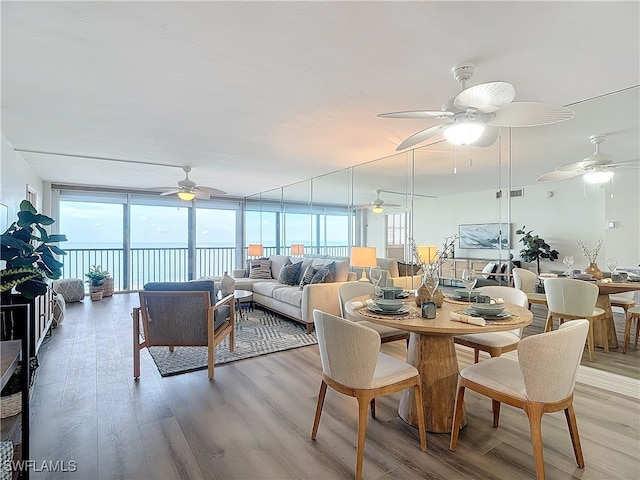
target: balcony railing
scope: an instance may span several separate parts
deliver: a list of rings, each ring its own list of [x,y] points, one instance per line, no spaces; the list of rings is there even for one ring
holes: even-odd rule
[[[124,249],[109,248],[101,249],[64,249],[68,253],[60,258],[63,263],[63,278],[76,278],[85,279],[85,275],[92,265],[99,265],[102,270],[109,271],[114,280],[114,289],[118,291],[139,290],[148,282],[189,281],[189,261],[187,248],[130,248],[130,262],[125,262]],[[236,247],[197,247],[194,278],[216,276],[222,276],[225,271],[231,273],[236,264]],[[349,246],[305,247],[305,253],[319,253],[334,256],[348,256]],[[265,256],[278,254],[277,247],[264,247]],[[280,247],[279,254],[290,255],[290,247]],[[246,259],[246,248],[244,254]]]

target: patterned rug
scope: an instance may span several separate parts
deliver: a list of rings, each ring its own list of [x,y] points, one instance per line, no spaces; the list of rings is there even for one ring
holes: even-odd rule
[[[255,309],[251,311],[243,310],[243,319],[236,313],[235,342],[235,351],[230,353],[228,343],[229,337],[225,338],[215,349],[215,366],[271,353],[317,344],[316,333],[307,334],[305,325],[286,319],[272,312]],[[207,369],[207,347],[175,347],[173,352],[169,352],[168,347],[150,347],[149,351],[162,376],[169,376],[203,369]]]

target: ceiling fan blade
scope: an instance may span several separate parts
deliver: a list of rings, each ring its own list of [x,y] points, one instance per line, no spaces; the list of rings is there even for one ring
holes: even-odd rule
[[[197,188],[192,191],[197,199],[209,199],[210,197],[210,195],[206,192],[205,192],[198,188]]]
[[[371,208],[375,205],[372,204],[363,204],[361,205],[353,206],[352,209],[357,210],[361,210]]]
[[[611,164],[606,164],[606,168],[640,168],[640,165],[634,165],[640,162],[640,159],[635,159],[637,160],[633,160],[624,162],[619,162]]]
[[[486,126],[484,131],[480,137],[475,141],[470,144],[478,147],[489,147],[493,145],[498,138],[500,134],[500,128],[495,126]]]
[[[377,115],[378,117],[385,118],[417,119],[425,119],[440,118],[453,117],[454,113],[447,111],[434,111],[420,110],[418,111],[408,111],[385,113]]]
[[[210,187],[200,186],[196,186],[197,189],[210,195],[225,195],[228,193],[222,190]]]
[[[605,165],[597,160],[584,160],[582,161],[576,162],[564,165],[557,167],[556,171],[564,171],[562,172],[569,171],[584,170],[589,167],[597,165]]]
[[[396,208],[402,207],[404,206],[399,204],[387,203],[386,202],[382,204],[381,207],[385,207]]]
[[[180,189],[173,189],[169,190],[166,190],[159,194],[162,196],[170,195],[175,194],[181,191]]]
[[[515,89],[511,84],[504,82],[489,82],[480,84],[467,88],[461,92],[455,97],[454,102],[455,107],[461,110],[465,110],[469,108],[473,108],[485,113],[489,113],[497,111],[505,107],[511,103],[515,97]]]
[[[585,170],[564,171],[558,170],[557,170],[544,174],[537,179],[537,182],[543,183],[544,182],[556,181],[563,180],[579,176],[585,173]]]
[[[575,113],[570,109],[565,107],[539,102],[513,102],[502,109],[494,113],[494,117],[485,122],[491,125],[507,127],[529,127],[557,123],[568,120],[574,117]]]
[[[430,127],[415,134],[411,136],[402,142],[396,149],[396,151],[400,151],[413,146],[426,140],[438,134],[452,123],[445,123]]]

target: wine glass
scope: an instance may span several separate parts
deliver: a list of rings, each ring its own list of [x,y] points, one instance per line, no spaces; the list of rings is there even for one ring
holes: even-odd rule
[[[375,288],[375,294],[376,296],[380,296],[381,291],[380,290],[379,284],[382,278],[382,270],[377,266],[370,268],[369,277]]]
[[[469,300],[469,307],[471,304],[471,293],[477,281],[476,272],[471,268],[465,268],[462,274],[462,281],[465,287],[468,292]]]
[[[571,266],[573,265],[574,261],[574,257],[572,256],[566,256],[563,258],[563,262],[565,266],[566,270],[565,272],[566,276],[570,276],[571,272]]]
[[[617,260],[614,258],[607,258],[606,263],[607,266],[611,273],[613,274],[617,266]]]

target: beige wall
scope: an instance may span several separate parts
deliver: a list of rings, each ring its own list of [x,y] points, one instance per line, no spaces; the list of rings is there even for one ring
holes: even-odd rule
[[[9,223],[14,221],[21,201],[25,199],[27,184],[37,191],[37,201],[35,206],[38,211],[42,211],[42,200],[45,195],[43,189],[43,182],[31,168],[19,153],[15,151],[12,145],[2,136],[1,154],[0,161],[0,202],[8,206],[8,213]]]

